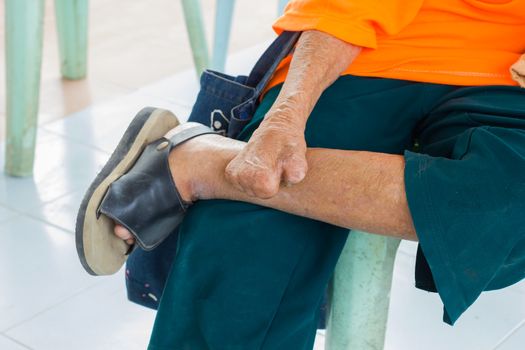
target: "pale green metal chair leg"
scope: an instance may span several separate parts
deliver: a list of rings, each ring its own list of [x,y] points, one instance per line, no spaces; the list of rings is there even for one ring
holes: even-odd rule
[[[7,85],[6,112],[6,139],[5,170],[7,174],[15,176],[24,176],[31,175],[33,167],[36,136],[42,54],[44,0],[5,0],[6,46],[6,81]]]
[[[214,70],[224,71],[229,43],[235,0],[217,0],[216,7],[215,29],[211,63],[210,62],[202,17],[199,0],[182,0],[183,10],[191,47],[197,75],[201,74],[203,70],[209,66]],[[282,14],[286,5],[289,0],[278,0],[278,13]]]
[[[283,14],[284,12],[284,10],[289,0],[278,0],[278,14],[279,16]]]
[[[88,0],[55,0],[55,7],[60,54],[61,58],[61,73],[64,78],[75,80],[86,77],[88,32]]]
[[[209,57],[206,37],[205,36],[204,28],[200,6],[200,0],[182,0],[182,4],[186,26],[188,33],[196,71],[198,76],[203,72],[205,68],[209,66]]]
[[[224,71],[228,48],[231,29],[233,11],[234,11],[235,0],[217,0],[216,10],[214,44],[213,45],[211,68],[220,71]]]
[[[352,231],[344,248],[335,270],[330,292],[330,308],[328,316],[325,349],[330,350],[383,350],[384,344],[394,261],[400,240],[356,231]]]

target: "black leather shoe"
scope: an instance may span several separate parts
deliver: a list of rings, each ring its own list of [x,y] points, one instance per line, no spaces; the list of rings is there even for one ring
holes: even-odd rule
[[[93,275],[107,275],[115,273],[122,267],[132,247],[115,235],[113,230],[115,221],[127,228],[134,236],[136,244],[146,250],[151,250],[161,243],[181,222],[190,203],[183,201],[173,181],[168,163],[168,155],[173,148],[190,139],[200,135],[214,133],[211,129],[203,125],[198,124],[178,132],[169,140],[162,136],[180,123],[170,111],[148,107],[140,111],[130,124],[111,157],[91,185],[85,195],[78,213],[76,225],[76,247],[81,262],[86,271]]]

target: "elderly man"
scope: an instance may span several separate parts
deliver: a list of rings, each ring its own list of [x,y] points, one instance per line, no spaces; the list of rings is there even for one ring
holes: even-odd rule
[[[445,307],[445,320],[453,324],[484,290],[507,287],[525,276],[525,94],[510,77],[509,68],[525,49],[525,0],[418,0],[414,1],[326,0],[295,0],[273,26],[278,31],[303,31],[292,57],[283,61],[250,124],[240,134],[241,141],[227,139],[191,124],[179,126],[152,143],[121,179],[110,178],[120,154],[139,153],[126,143],[135,142],[153,119],[170,118],[157,111],[140,115],[85,198],[85,217],[96,210],[98,217],[115,219],[115,235],[129,243],[147,244],[139,232],[154,224],[165,198],[177,198],[174,216],[184,220],[180,225],[179,249],[160,305],[149,349],[312,349],[319,305],[350,228],[419,241],[420,288],[438,291]],[[81,258],[89,270],[108,262],[88,250],[86,221],[80,220]],[[106,219],[105,244],[114,248],[113,223]],[[102,193],[113,183],[103,198],[93,196],[104,181]],[[167,170],[150,171],[152,164],[168,164]],[[117,248],[124,254],[128,247],[121,241]]]

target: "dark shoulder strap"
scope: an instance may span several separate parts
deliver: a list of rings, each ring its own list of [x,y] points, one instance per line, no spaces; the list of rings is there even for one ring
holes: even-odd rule
[[[247,85],[255,88],[255,93],[257,97],[267,85],[281,61],[291,53],[301,33],[302,32],[289,32],[285,31],[278,36],[274,41],[266,50],[259,59],[253,68],[248,77],[246,84]]]

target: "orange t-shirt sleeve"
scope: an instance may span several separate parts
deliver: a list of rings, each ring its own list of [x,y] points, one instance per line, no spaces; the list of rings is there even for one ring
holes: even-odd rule
[[[390,35],[398,33],[415,18],[424,0],[295,0],[291,0],[287,6],[284,15],[277,19],[273,26],[274,30],[279,34],[283,31],[295,31],[318,30],[329,34],[349,43],[359,46],[371,48],[377,48],[376,34],[379,30]]]

